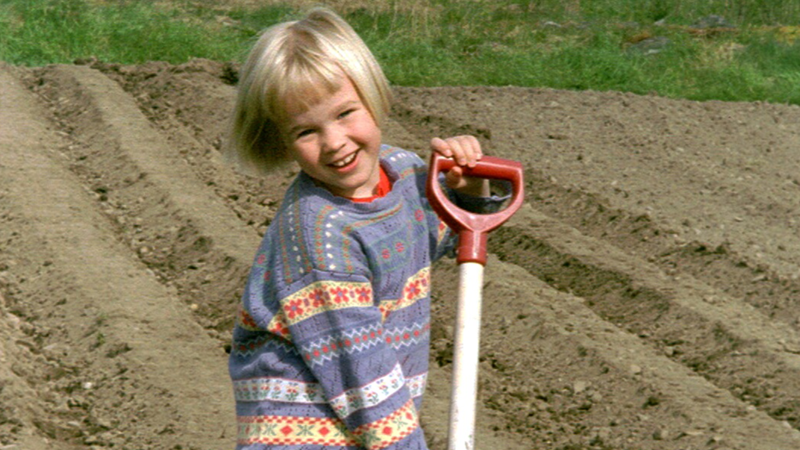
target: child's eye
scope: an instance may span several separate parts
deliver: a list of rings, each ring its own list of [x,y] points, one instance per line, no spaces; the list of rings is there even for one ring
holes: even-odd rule
[[[355,111],[355,108],[351,108],[351,109],[346,110],[339,114],[339,119],[345,118],[346,117]]]
[[[313,130],[311,129],[305,129],[298,132],[297,131],[296,138],[299,139],[309,135],[313,133]]]

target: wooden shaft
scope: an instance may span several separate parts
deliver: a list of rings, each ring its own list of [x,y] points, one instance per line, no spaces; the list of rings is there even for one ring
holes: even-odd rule
[[[477,388],[480,336],[481,308],[484,265],[473,262],[466,262],[459,265],[460,275],[453,359],[452,389],[448,441],[448,450],[474,450],[475,407],[477,398]]]

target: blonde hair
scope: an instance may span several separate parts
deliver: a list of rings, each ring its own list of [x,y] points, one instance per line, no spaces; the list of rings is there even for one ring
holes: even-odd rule
[[[389,111],[391,98],[388,82],[375,58],[355,31],[340,17],[328,9],[314,8],[301,20],[282,23],[266,29],[251,50],[241,72],[237,97],[230,126],[226,155],[242,168],[251,172],[265,174],[291,160],[281,135],[280,125],[286,118],[285,106],[289,101],[307,108],[325,96],[336,92],[342,85],[342,73],[349,78],[373,118],[380,127]]]

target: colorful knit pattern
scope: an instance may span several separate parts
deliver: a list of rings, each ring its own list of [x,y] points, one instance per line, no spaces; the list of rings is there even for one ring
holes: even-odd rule
[[[301,219],[303,212],[301,197],[302,193],[298,185],[294,184],[290,187],[284,200],[290,207],[284,211],[284,226],[278,227],[280,239],[284,244],[280,246],[281,265],[284,269],[283,275],[287,283],[293,282],[296,276],[301,276],[311,271],[314,267],[310,256],[310,252],[306,245],[307,239],[303,232],[299,232],[302,228]]]
[[[418,301],[429,297],[430,293],[430,269],[426,267],[415,274],[408,280],[403,289],[403,294],[400,298],[392,300],[385,300],[381,302],[379,306],[384,322],[392,312],[406,308],[414,304]]]
[[[366,385],[356,388],[351,389],[330,400],[331,405],[339,417],[343,419],[349,416],[356,411],[378,405],[396,393],[405,385],[405,381],[401,366],[398,364],[390,373],[375,380]]]
[[[344,236],[348,236],[360,229],[388,220],[397,215],[402,211],[403,204],[398,204],[397,206],[375,217],[349,224],[343,228],[342,233]],[[350,273],[355,269],[352,263],[351,251],[353,246],[352,239],[345,237],[342,246],[342,252],[345,263],[344,269]]]
[[[454,248],[455,238],[431,209],[424,194],[425,163],[413,153],[386,146],[381,149],[381,163],[393,185],[390,193],[369,203],[354,203],[333,195],[301,172],[289,189],[258,250],[236,320],[229,366],[237,406],[239,450],[295,450],[303,446],[360,449],[426,449],[416,409],[426,385],[430,330],[431,262]]]
[[[277,401],[287,403],[316,404],[323,404],[329,402],[325,397],[320,384],[300,381],[275,378],[257,378],[234,381],[233,385],[235,401],[246,402]],[[427,373],[413,376],[403,380],[402,369],[398,364],[390,374],[360,388],[352,389],[330,401],[338,415],[343,418],[360,409],[376,405],[395,392],[405,383],[408,387],[411,399],[423,396],[426,384]]]
[[[411,399],[415,399],[421,397],[424,393],[426,387],[427,379],[427,373],[423,373],[406,379],[406,386],[408,387]]]
[[[260,329],[248,312],[244,309],[242,304],[240,303],[238,307],[237,314],[237,320],[236,324],[243,329],[250,331],[256,331],[260,330]]]
[[[362,446],[370,450],[381,450],[405,438],[419,427],[418,417],[413,402],[409,401],[401,408],[385,418],[363,425],[351,433],[339,419],[331,418],[292,417],[280,416],[238,416],[237,444],[241,446],[256,444],[279,446],[313,445],[330,446]]]
[[[423,324],[413,324],[408,326],[390,329],[387,329],[384,334],[386,342],[394,349],[398,350],[405,346],[410,347],[423,342],[427,343],[429,338],[430,324],[426,322]]]
[[[326,417],[322,418],[276,416],[267,415],[263,416],[238,416],[237,442],[238,446],[249,446],[256,444],[275,446],[290,446],[309,445],[332,446],[358,446],[358,442],[339,419]]]
[[[237,340],[231,348],[231,354],[235,356],[249,356],[269,350],[272,351],[279,350],[281,352],[299,356],[297,349],[291,343],[272,334],[266,333],[260,333],[245,339]]]
[[[443,221],[439,221],[438,226],[438,238],[437,242],[443,242],[447,236],[448,236],[450,231],[451,231]]]
[[[341,282],[326,280],[310,284],[293,295],[281,300],[284,316],[290,326],[315,315],[347,308],[358,307],[372,307],[372,287],[370,283],[362,282]]]
[[[366,424],[356,429],[354,434],[365,448],[372,450],[383,449],[403,439],[417,429],[419,425],[417,414],[413,401],[409,401],[402,407],[390,415],[383,419],[372,423]]]
[[[311,383],[275,378],[255,378],[257,379],[238,380],[233,382],[234,396],[237,401],[246,402],[272,401],[313,404],[320,404],[328,402],[319,383]]]
[[[326,238],[330,238],[332,235],[330,230],[333,226],[326,220],[331,219],[335,219],[344,213],[340,211],[333,215],[328,216],[335,208],[331,205],[327,205],[319,210],[314,223],[314,250],[317,265],[322,269],[336,270],[337,266],[334,260],[335,256],[328,252],[333,246],[331,243],[325,243]],[[346,261],[344,266],[353,266],[350,262]]]
[[[364,306],[367,295],[372,295],[370,286],[366,283],[329,283],[321,282],[316,284],[316,288],[311,286],[304,289],[287,299],[284,309],[285,314],[275,314],[266,329],[273,333],[286,338],[290,336],[288,325],[314,315],[327,304],[330,311],[353,306]],[[379,307],[384,322],[391,313],[410,306],[430,295],[430,269],[426,266],[410,278],[403,289],[403,296],[397,299],[385,300],[380,303]],[[246,311],[240,307],[238,314],[238,325],[247,330],[260,330]],[[291,320],[287,324],[286,313],[287,308],[296,315],[296,320]]]

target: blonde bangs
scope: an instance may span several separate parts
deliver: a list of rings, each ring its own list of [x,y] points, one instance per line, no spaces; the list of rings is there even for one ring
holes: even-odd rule
[[[338,65],[330,59],[311,54],[295,54],[285,66],[285,73],[278,75],[281,81],[277,83],[268,83],[269,92],[265,92],[264,103],[268,105],[269,113],[277,122],[286,120],[286,106],[291,104],[299,107],[303,111],[339,90],[342,86],[344,73]]]

